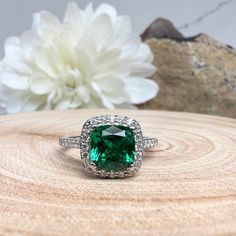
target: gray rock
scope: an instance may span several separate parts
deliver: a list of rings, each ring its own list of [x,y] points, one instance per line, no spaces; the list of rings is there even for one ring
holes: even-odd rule
[[[157,39],[155,38],[146,40],[146,43],[150,45],[155,57],[154,62],[158,69],[156,73],[151,79],[157,81],[160,87],[160,91],[157,97],[151,101],[139,106],[141,108],[180,111],[211,114],[231,117],[236,118],[236,50],[217,41],[206,35],[202,34],[195,37],[189,38],[183,38],[182,40],[170,39]]]

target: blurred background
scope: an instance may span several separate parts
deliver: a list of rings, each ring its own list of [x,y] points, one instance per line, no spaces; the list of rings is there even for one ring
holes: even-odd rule
[[[145,31],[142,37],[143,41],[149,45],[154,55],[153,63],[158,71],[149,78],[158,83],[160,89],[158,95],[150,101],[137,102],[139,109],[152,109],[200,113],[224,116],[236,118],[236,30],[235,26],[236,16],[236,0],[180,0],[176,1],[170,0],[128,0],[124,1],[112,0],[93,0],[94,8],[103,3],[112,4],[117,10],[119,15],[128,15],[131,19],[134,32],[140,35]],[[31,28],[33,13],[48,10],[62,19],[69,1],[65,0],[52,1],[44,0],[9,0],[1,2],[0,15],[0,57],[4,58],[4,40],[10,36],[19,36],[25,31]],[[31,104],[38,103],[31,97],[23,99],[25,103],[18,99],[20,95],[12,89],[11,96],[0,100],[0,107],[4,107],[6,103],[12,104],[14,112],[21,111],[27,101]],[[90,1],[86,0],[75,0],[81,9],[85,8]],[[10,84],[13,79],[18,87],[19,81],[17,75],[8,76],[6,81]],[[150,94],[143,87],[139,86],[143,95]],[[43,96],[35,95],[35,99],[48,100]],[[63,88],[69,87],[65,83]],[[63,96],[60,101],[65,102]],[[13,52],[13,64],[15,55]],[[65,91],[65,97],[69,94]],[[154,87],[150,88],[154,92]],[[5,94],[0,91],[0,95]]]
[[[144,1],[130,0],[123,1],[113,0],[94,0],[94,5],[96,6],[104,2],[110,3],[115,6],[120,14],[125,14],[130,16],[132,21],[134,31],[137,33],[142,33],[147,26],[155,19],[158,17],[163,17],[168,19],[174,23],[177,29],[178,29],[186,36],[192,36],[200,32],[205,33],[220,41],[232,46],[236,47],[236,33],[235,29],[236,13],[236,0],[180,0],[176,1],[168,0],[148,0]],[[32,13],[46,9],[61,17],[63,16],[68,0],[49,1],[47,0],[34,1],[30,0],[8,0],[1,2],[0,15],[0,45],[3,45],[5,38],[14,35],[19,35],[31,26],[32,18]],[[91,1],[84,0],[75,0],[82,9]],[[0,57],[3,57],[3,47],[0,47]]]

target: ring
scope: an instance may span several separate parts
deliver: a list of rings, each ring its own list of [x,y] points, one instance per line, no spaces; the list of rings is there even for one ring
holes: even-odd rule
[[[144,149],[153,147],[157,145],[158,141],[156,138],[143,137],[141,126],[135,119],[117,115],[101,115],[103,116],[98,116],[88,119],[84,124],[82,129],[81,136],[65,137],[59,138],[59,144],[67,148],[79,148],[80,150],[82,164],[86,171],[96,176],[110,178],[121,178],[135,175],[141,166]]]

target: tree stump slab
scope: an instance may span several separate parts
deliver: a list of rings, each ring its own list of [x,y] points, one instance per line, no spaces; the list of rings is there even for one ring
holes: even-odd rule
[[[139,111],[117,110],[113,111],[97,110],[60,111],[42,112],[13,115],[0,117],[0,148],[1,152],[0,165],[0,235],[101,235],[220,235],[236,235],[236,120],[212,116],[183,113],[158,111]],[[99,179],[87,175],[81,166],[79,149],[65,150],[58,145],[58,136],[80,134],[83,123],[89,118],[97,114],[121,114],[136,118],[140,123],[146,136],[158,137],[160,142],[156,148],[146,151],[143,164],[137,176],[124,179]]]

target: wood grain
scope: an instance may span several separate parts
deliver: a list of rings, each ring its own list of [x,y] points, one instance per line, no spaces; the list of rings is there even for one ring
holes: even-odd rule
[[[151,111],[130,111],[79,110],[62,112],[41,112],[0,117],[0,148],[1,152],[0,165],[0,235],[108,235],[236,235],[236,120],[211,116],[182,113]],[[58,136],[79,134],[83,123],[89,117],[103,113],[116,114],[123,114],[136,118],[142,126],[144,134],[148,136],[157,136],[160,141],[160,145],[152,150],[146,151],[143,165],[139,173],[136,177],[124,179],[99,179],[86,175],[81,167],[79,150],[65,150],[58,145]]]

